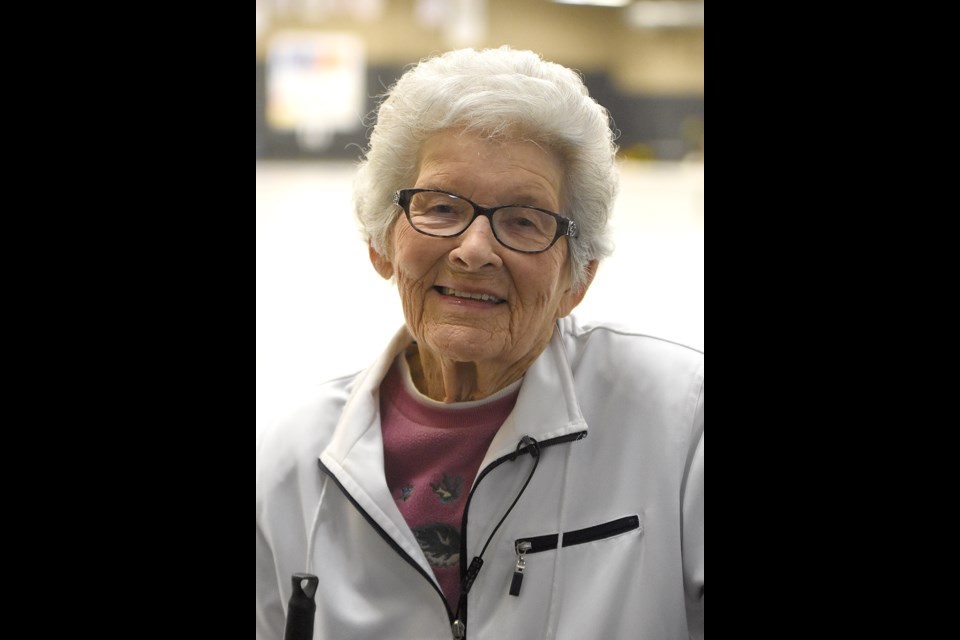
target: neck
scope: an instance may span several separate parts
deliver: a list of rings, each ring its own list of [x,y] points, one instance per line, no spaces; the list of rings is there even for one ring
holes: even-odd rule
[[[413,381],[419,391],[432,399],[446,403],[479,400],[490,396],[520,379],[537,356],[504,367],[475,362],[466,362],[450,360],[436,355],[419,345],[415,345],[406,355]]]

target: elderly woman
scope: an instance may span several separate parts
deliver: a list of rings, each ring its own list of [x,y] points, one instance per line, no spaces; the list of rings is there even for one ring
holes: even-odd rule
[[[617,186],[616,150],[607,112],[591,98],[577,73],[527,52],[504,49],[462,50],[425,60],[401,77],[379,107],[377,122],[355,184],[356,213],[376,272],[397,284],[406,323],[368,370],[323,384],[316,401],[265,434],[257,449],[257,638],[279,640],[295,615],[316,638],[450,639],[615,638],[677,639],[703,636],[704,533],[703,356],[698,351],[619,328],[580,325],[569,315],[586,294],[600,260],[611,252],[607,224]]]

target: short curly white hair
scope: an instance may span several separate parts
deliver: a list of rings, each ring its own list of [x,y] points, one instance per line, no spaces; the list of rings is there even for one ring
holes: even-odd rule
[[[608,222],[618,188],[615,136],[608,111],[592,98],[579,74],[561,65],[543,60],[541,55],[504,46],[496,49],[462,49],[425,59],[406,72],[381,98],[366,154],[360,162],[354,185],[354,208],[361,232],[377,252],[390,257],[389,232],[400,211],[391,198],[395,190],[413,185],[418,175],[418,154],[426,139],[444,130],[460,130],[479,133],[487,138],[531,140],[561,155],[565,172],[561,194],[562,214],[577,222],[581,235],[569,243],[569,262],[573,281],[579,284],[585,280],[587,263],[613,253]]]

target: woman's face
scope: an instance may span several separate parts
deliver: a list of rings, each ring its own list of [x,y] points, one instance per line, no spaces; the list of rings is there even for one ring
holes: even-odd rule
[[[407,325],[421,349],[426,348],[442,359],[510,369],[529,366],[549,341],[556,319],[568,314],[583,297],[586,287],[572,291],[567,258],[567,238],[561,238],[546,253],[524,254],[505,247],[495,239],[487,217],[478,217],[462,235],[452,238],[429,237],[413,230],[403,213],[399,215],[392,230],[393,259],[371,254],[378,271],[386,277],[395,272]],[[559,156],[528,142],[494,142],[474,134],[461,135],[450,130],[430,138],[421,150],[418,177],[413,187],[449,191],[483,205],[526,204],[563,214],[560,196],[564,169]],[[491,298],[476,299],[478,293]]]

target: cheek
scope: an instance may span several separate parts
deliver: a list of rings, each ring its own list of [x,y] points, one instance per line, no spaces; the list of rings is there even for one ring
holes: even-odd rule
[[[417,238],[411,236],[411,230],[407,227],[398,224],[394,237],[395,259],[395,264],[398,271],[398,277],[402,275],[408,279],[412,277],[415,279],[422,268],[421,264],[423,256],[423,251],[419,250]]]
[[[410,265],[433,265],[450,250],[449,242],[442,239],[430,237],[414,231],[404,219],[396,223],[393,235],[394,246],[397,252],[398,262],[405,262]]]
[[[437,247],[438,243],[413,231],[407,226],[399,225],[394,237],[396,278],[398,286],[404,305],[412,309],[423,304],[423,298],[434,283],[434,276],[439,262],[443,257],[442,247]]]
[[[539,268],[524,270],[521,282],[525,281],[528,285],[528,295],[522,297],[535,308],[537,313],[549,315],[552,319],[563,296],[563,292],[569,287],[565,254],[553,256],[551,261],[546,265],[541,264]]]

